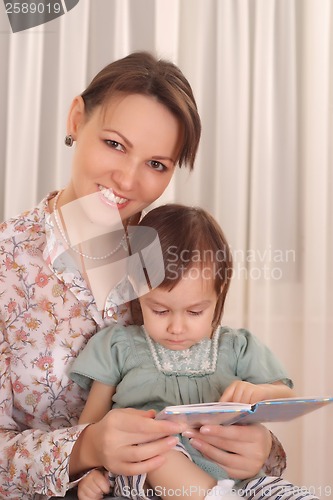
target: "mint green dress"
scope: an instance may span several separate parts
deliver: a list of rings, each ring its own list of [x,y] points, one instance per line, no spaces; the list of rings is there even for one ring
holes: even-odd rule
[[[205,339],[188,349],[179,351],[169,350],[149,338],[143,327],[115,325],[104,329],[93,336],[73,364],[70,377],[83,388],[88,390],[93,380],[118,387],[113,399],[112,408],[127,407],[147,410],[154,409],[158,412],[166,406],[173,405],[214,402],[218,400],[226,388],[235,380],[244,380],[255,384],[272,383],[280,380],[292,388],[292,382],[288,377],[284,368],[270,350],[246,329],[233,330],[227,327],[218,327],[211,339]],[[217,480],[228,478],[227,474],[221,467],[205,458],[189,444],[188,439],[180,437],[182,443],[194,462]]]

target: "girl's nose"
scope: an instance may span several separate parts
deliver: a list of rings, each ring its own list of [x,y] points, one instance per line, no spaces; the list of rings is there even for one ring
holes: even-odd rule
[[[183,333],[184,331],[184,324],[182,319],[181,316],[175,315],[174,314],[170,320],[168,327],[168,332],[174,335],[179,335]]]

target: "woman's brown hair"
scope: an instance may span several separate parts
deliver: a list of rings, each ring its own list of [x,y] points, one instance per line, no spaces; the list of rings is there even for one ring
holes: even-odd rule
[[[183,164],[193,168],[201,133],[201,123],[196,104],[190,84],[180,69],[173,63],[163,59],[159,59],[147,52],[135,52],[108,65],[95,76],[85,91],[81,95],[84,101],[87,117],[98,106],[104,106],[115,93],[134,94],[140,94],[154,97],[174,114],[180,122],[182,131],[182,144],[178,160],[180,168]]]

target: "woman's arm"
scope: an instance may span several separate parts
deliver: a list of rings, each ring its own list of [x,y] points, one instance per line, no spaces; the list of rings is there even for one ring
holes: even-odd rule
[[[46,424],[42,424],[44,429],[27,429],[27,425],[18,424],[14,419],[13,389],[11,377],[10,362],[13,352],[5,337],[5,328],[0,328],[0,497],[23,499],[38,494],[52,496],[64,496],[69,485],[68,468],[68,462],[72,447],[85,426],[79,426],[54,430],[50,432],[45,431]],[[33,401],[34,396],[33,388],[27,392],[27,396]],[[0,314],[0,325],[5,325],[1,321]]]
[[[276,436],[271,432],[272,444],[270,452],[268,457],[263,465],[263,470],[267,475],[281,477],[286,468],[286,454],[284,450],[282,445]]]
[[[22,499],[30,498],[37,494],[51,496],[65,496],[70,482],[68,474],[68,461],[73,446],[84,427],[79,426],[46,432],[38,429],[33,430],[17,431],[9,430],[7,426],[12,426],[12,421],[0,416],[0,423],[1,427],[0,434],[0,497]],[[1,426],[6,419],[5,427]]]

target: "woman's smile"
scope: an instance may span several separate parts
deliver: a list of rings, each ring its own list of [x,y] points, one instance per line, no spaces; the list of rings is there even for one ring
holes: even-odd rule
[[[100,185],[98,185],[99,190],[101,195],[100,199],[101,197],[102,202],[108,205],[113,207],[117,207],[119,209],[125,208],[128,205],[130,201],[129,199],[121,196],[110,188]]]

